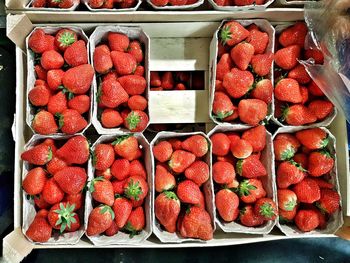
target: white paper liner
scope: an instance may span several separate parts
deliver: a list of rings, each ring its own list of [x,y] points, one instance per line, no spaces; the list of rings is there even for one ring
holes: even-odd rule
[[[96,12],[117,12],[115,13],[122,12],[132,12],[137,10],[141,4],[142,2],[142,0],[137,0],[137,2],[135,6],[130,8],[111,8],[113,9],[105,8],[94,8],[90,7],[89,2],[91,0],[80,0],[88,9],[89,11]]]
[[[210,46],[210,62],[209,79],[210,83],[209,85],[210,89],[209,104],[209,113],[210,117],[216,124],[223,125],[233,126],[238,128],[251,127],[251,125],[245,124],[237,118],[234,122],[222,122],[213,117],[212,108],[214,99],[215,89],[216,71],[218,50],[217,46],[219,41],[218,35],[223,25],[227,22],[231,21],[235,21],[246,27],[252,24],[256,24],[262,31],[267,33],[269,37],[269,43],[266,49],[265,53],[269,52],[274,53],[275,31],[274,27],[270,23],[270,22],[264,19],[242,20],[237,20],[234,19],[230,20],[223,20],[218,29],[214,34]],[[272,97],[272,102],[268,106],[268,112],[266,118],[269,119],[274,115],[274,97]],[[271,66],[270,72],[267,77],[269,79],[274,83],[273,74],[273,62]]]
[[[275,1],[273,0],[268,0],[265,4],[261,5],[256,5],[238,6],[233,6],[235,5],[227,6],[220,6],[216,4],[213,0],[208,0],[208,2],[212,5],[215,10],[224,11],[263,11],[270,5]]]
[[[203,192],[205,199],[206,206],[206,210],[209,214],[211,218],[212,222],[213,229],[214,233],[216,228],[215,221],[215,217],[216,215],[214,201],[214,192],[213,185],[211,177],[211,152],[212,150],[211,143],[207,135],[202,132],[179,133],[173,132],[159,132],[150,143],[151,149],[160,141],[165,140],[163,139],[178,138],[184,139],[194,135],[200,135],[206,138],[209,146],[207,154],[203,157],[205,161],[209,166],[210,176],[209,180],[203,184]],[[153,210],[152,214],[153,220],[153,232],[159,239],[163,243],[172,243],[195,242],[207,242],[202,240],[193,238],[185,238],[181,236],[178,232],[170,233],[162,229],[158,221],[155,216],[154,207],[154,201],[156,196],[155,189],[155,159],[152,151],[151,150],[152,166],[153,170],[152,175],[152,204]]]
[[[48,241],[43,243],[39,242],[34,242],[27,237],[29,241],[36,244],[47,245],[59,244],[60,245],[73,245],[79,242],[85,231],[83,222],[81,221],[81,225],[78,231],[59,234],[56,230],[52,237]],[[22,219],[22,231],[24,235],[28,229],[34,218],[37,213],[35,209],[35,204],[33,199],[27,200],[27,195],[23,189],[22,191],[23,210]],[[54,139],[56,141],[67,140],[71,138],[83,134],[69,135],[51,135],[47,136],[35,134],[28,142],[24,147],[24,151],[32,148],[36,145],[42,142],[48,138]],[[29,171],[34,168],[34,166],[23,160],[22,171],[22,180],[24,179]],[[80,220],[84,219],[82,211],[85,208],[81,208],[79,211],[79,218]],[[87,172],[87,163],[84,168],[85,168]]]
[[[142,242],[150,236],[152,232],[152,208],[151,203],[152,181],[152,174],[151,153],[150,146],[148,142],[144,136],[140,133],[132,133],[137,138],[139,143],[142,147],[143,151],[144,164],[147,172],[147,182],[149,187],[149,191],[143,205],[144,209],[145,217],[145,227],[140,233],[132,238],[129,237],[129,234],[119,231],[116,235],[112,236],[100,235],[90,236],[86,236],[91,240],[94,245],[99,246],[105,246],[121,244],[136,245],[134,246],[142,245]],[[91,193],[87,190],[85,201],[85,214],[84,219],[85,225],[85,229],[87,229],[88,223],[88,219],[90,214],[93,209],[92,202],[92,197]],[[120,133],[119,135],[102,135],[93,145],[91,149],[93,152],[97,144],[106,143],[110,143],[114,141],[117,137],[120,137]],[[90,158],[88,165],[88,180],[91,181],[94,177],[95,169]]]
[[[326,118],[322,121],[314,123],[301,126],[298,127],[310,127],[312,126],[315,127],[322,127],[322,126],[326,127],[330,125],[336,116],[337,114],[337,110],[335,106],[333,108],[333,112]],[[294,25],[296,23],[285,23],[275,26],[275,33],[276,41],[278,41],[278,36],[282,31],[290,26]],[[288,125],[281,123],[273,114],[271,119],[278,125],[282,127],[297,127],[297,126]],[[273,104],[274,109],[275,108],[275,104]],[[274,92],[273,94],[273,100],[274,98]],[[277,51],[276,49],[275,52]]]
[[[195,3],[190,5],[174,6],[169,5],[163,6],[157,6],[152,3],[151,0],[146,0],[149,5],[154,9],[161,11],[167,11],[184,10],[191,10],[198,7],[204,3],[204,0],[199,0]]]
[[[34,0],[32,0],[23,8],[26,10],[45,11],[49,12],[50,11],[59,12],[74,11],[79,6],[80,2],[80,0],[75,0],[73,6],[70,8],[61,8],[45,7],[37,8],[32,6],[32,4]]]
[[[31,33],[27,36],[26,41],[27,63],[27,79],[26,112],[26,123],[34,133],[36,133],[31,125],[33,119],[35,115],[35,109],[31,105],[28,98],[29,91],[34,88],[34,84],[36,80],[34,67],[34,53],[29,47],[28,43],[29,39],[33,32],[37,29],[43,29],[46,34],[53,35],[61,29],[68,29],[72,30],[77,33],[81,40],[85,40],[88,57],[88,62],[90,65],[89,46],[89,39],[81,28],[72,26],[62,27],[44,26],[46,27],[35,27]],[[90,108],[88,114],[88,119],[85,118],[88,124],[80,133],[82,133],[91,125],[92,113],[92,107],[94,98],[93,93],[93,84],[91,84],[90,91]],[[64,133],[60,132],[52,135],[63,135]]]
[[[340,209],[330,216],[327,222],[327,227],[324,229],[316,229],[312,231],[308,232],[303,232],[298,229],[295,225],[289,225],[281,224],[277,220],[277,225],[285,235],[290,236],[301,236],[299,235],[309,236],[323,234],[334,234],[344,223],[342,211],[342,198],[340,198]],[[336,138],[330,133],[328,129],[321,127],[319,128],[323,130],[328,134],[329,142],[326,148],[334,157],[335,163],[334,161],[334,166],[330,174],[330,179],[331,178],[329,182],[334,185],[336,190],[341,197],[340,191],[337,168],[336,143]],[[282,127],[277,130],[273,137],[273,140],[278,134],[285,133],[294,133],[298,131],[317,127],[319,126],[313,126],[311,127]]]
[[[92,66],[93,66],[93,56],[95,48],[98,44],[107,39],[108,32],[117,32],[122,33],[126,35],[131,39],[137,39],[145,46],[144,53],[144,61],[145,77],[147,84],[145,91],[145,96],[148,102],[149,100],[149,91],[150,87],[149,85],[150,73],[149,69],[150,51],[150,39],[140,27],[136,26],[122,26],[117,25],[113,26],[98,26],[92,34],[89,41]],[[93,111],[92,122],[95,128],[99,134],[114,134],[130,133],[129,129],[123,128],[104,128],[98,118],[98,104],[96,100],[96,96],[93,101]],[[97,95],[98,88],[96,73],[93,82],[93,93]],[[149,117],[149,104],[146,112]],[[148,126],[151,121],[146,125]],[[145,130],[148,128],[146,126]]]
[[[266,197],[272,198],[277,205],[277,194],[275,178],[273,159],[274,161],[274,155],[272,139],[272,136],[267,130],[266,135],[266,145],[264,149],[261,153],[261,161],[265,168],[267,172],[267,176],[261,177],[259,178],[261,181],[267,194]],[[228,223],[221,219],[221,218],[217,212],[216,217],[216,221],[222,230],[225,232],[243,233],[250,234],[268,234],[272,230],[275,225],[277,220],[272,220],[266,221],[263,225],[255,227],[248,227],[233,221]],[[225,133],[228,132],[237,132],[242,133],[251,128],[239,128],[224,126],[216,126],[208,133],[208,137],[211,137],[213,134],[221,132]]]

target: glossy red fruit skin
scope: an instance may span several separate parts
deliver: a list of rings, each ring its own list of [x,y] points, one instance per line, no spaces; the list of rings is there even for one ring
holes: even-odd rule
[[[223,220],[227,222],[231,222],[235,220],[238,217],[239,213],[238,204],[239,206],[239,199],[237,195],[235,193],[228,189],[223,189],[216,193],[215,198],[215,204],[220,216]]]

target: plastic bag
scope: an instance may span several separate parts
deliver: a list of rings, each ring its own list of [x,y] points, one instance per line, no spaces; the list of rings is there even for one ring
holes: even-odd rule
[[[306,48],[317,49],[321,50],[324,55],[324,64],[320,65],[316,65],[312,59],[305,61],[301,61],[309,74],[319,87],[332,102],[345,116],[350,124],[350,11],[350,0],[328,0],[321,2],[313,2],[305,5],[305,20],[309,28],[309,34],[306,43]]]

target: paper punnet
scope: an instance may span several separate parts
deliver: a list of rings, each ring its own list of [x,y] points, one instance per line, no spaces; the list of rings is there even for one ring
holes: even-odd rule
[[[43,243],[39,242],[34,242],[29,239],[32,242],[36,244],[47,245],[73,245],[79,242],[84,233],[84,225],[81,220],[81,225],[78,231],[73,232],[69,232],[61,234],[55,231],[54,235],[46,242]],[[34,218],[36,214],[34,199],[26,199],[27,194],[22,189],[22,199],[23,203],[22,218],[22,231],[24,235],[28,229]],[[28,142],[24,147],[24,151],[28,150],[32,148],[40,143],[44,140],[50,138],[56,141],[65,141],[78,135],[80,136],[83,134],[69,135],[50,135],[46,136],[37,134],[35,134]],[[34,166],[23,160],[22,171],[22,180],[26,177],[27,173],[36,166]],[[82,207],[78,213],[80,220],[84,218],[83,217]],[[87,167],[87,162],[84,166],[85,170]]]
[[[129,237],[129,234],[119,231],[116,235],[112,236],[99,235],[91,236],[86,236],[91,240],[94,245],[99,246],[105,246],[121,244],[134,245],[142,245],[142,242],[146,240],[150,236],[152,232],[152,212],[151,199],[152,183],[151,153],[150,146],[148,142],[144,136],[140,133],[132,133],[137,139],[143,150],[143,154],[145,168],[147,172],[147,181],[149,189],[149,193],[148,193],[144,203],[145,221],[145,227],[140,234],[136,235],[132,238]],[[87,229],[89,216],[93,208],[92,204],[93,200],[91,193],[87,190],[85,200],[84,228]],[[97,145],[103,143],[111,143],[122,135],[101,135],[93,145],[91,149],[92,153]],[[95,169],[92,163],[91,157],[88,164],[88,180],[91,181],[95,176]]]
[[[233,126],[238,128],[251,127],[251,126],[240,121],[235,120],[233,123],[226,122],[218,120],[214,117],[212,112],[214,99],[215,87],[216,73],[217,61],[218,49],[217,45],[220,40],[218,38],[220,30],[225,23],[231,21],[235,21],[246,27],[252,24],[256,24],[263,31],[267,33],[269,37],[269,43],[266,49],[266,52],[274,53],[275,32],[274,28],[269,21],[264,19],[242,20],[237,20],[233,19],[231,20],[223,20],[219,27],[215,32],[212,40],[210,46],[210,62],[209,79],[210,83],[209,86],[210,90],[209,97],[209,116],[216,124]],[[274,114],[274,98],[272,98],[272,102],[268,106],[268,113],[266,117],[269,120]],[[271,66],[270,72],[267,76],[268,80],[269,78],[274,84],[273,73],[273,62]]]
[[[272,139],[272,135],[266,130],[266,145],[264,149],[261,153],[261,161],[265,168],[267,172],[267,176],[262,177],[258,178],[261,180],[267,195],[265,196],[271,198],[277,205],[277,192],[276,187],[274,165],[273,163],[274,159],[274,155]],[[266,221],[263,225],[256,227],[247,227],[241,224],[234,222],[226,222],[222,220],[218,214],[216,214],[216,221],[220,227],[224,232],[244,233],[251,234],[268,234],[272,230],[275,225],[277,220],[272,220]],[[211,137],[213,134],[221,132],[225,133],[228,132],[243,132],[251,128],[239,128],[224,126],[216,126],[208,133],[208,137]]]
[[[334,234],[344,223],[342,211],[342,198],[340,198],[340,207],[335,213],[331,215],[327,222],[327,227],[324,229],[316,229],[312,231],[308,232],[303,232],[298,229],[295,225],[290,225],[280,224],[278,220],[277,225],[281,230],[282,232],[288,236],[298,236],[302,235],[309,236],[323,234]],[[336,138],[330,132],[327,128],[319,127],[327,133],[329,141],[326,148],[334,157],[334,164],[333,168],[330,173],[330,177],[329,182],[333,184],[340,197],[341,197],[340,190],[338,175],[337,165],[336,146]],[[298,131],[317,127],[319,126],[313,126],[309,127],[283,127],[279,128],[273,136],[273,141],[277,135],[283,133],[294,133]],[[278,169],[276,166],[274,170]]]
[[[169,5],[163,6],[157,6],[153,4],[151,0],[146,0],[149,5],[154,9],[158,10],[159,11],[168,11],[187,10],[191,10],[198,7],[204,3],[204,0],[199,0],[195,3],[190,5],[174,6]]]
[[[274,2],[274,0],[270,0],[266,1],[266,3],[262,5],[256,5],[238,6],[231,5],[229,6],[220,6],[216,4],[214,0],[208,0],[215,10],[224,11],[263,11],[270,5]]]
[[[147,84],[145,91],[145,96],[148,102],[149,100],[149,92],[150,86],[149,82],[150,76],[149,66],[150,56],[150,40],[148,36],[140,27],[136,26],[121,26],[118,25],[114,26],[101,26],[97,27],[90,37],[90,50],[92,65],[94,68],[93,60],[93,56],[96,46],[102,42],[107,40],[108,32],[115,32],[122,33],[126,35],[131,39],[138,39],[143,44],[145,48],[144,53],[144,59],[145,77]],[[98,108],[97,96],[95,96],[93,102],[93,109],[92,122],[95,128],[99,134],[115,134],[130,133],[129,129],[123,128],[104,128],[101,123],[98,117]],[[93,93],[96,95],[98,91],[98,86],[99,84],[95,73],[95,76],[93,82]],[[148,107],[146,112],[148,116],[150,116]]]
[[[46,11],[63,12],[70,11],[74,11],[79,6],[80,2],[80,0],[74,0],[74,3],[72,7],[68,8],[63,8],[45,7],[37,8],[32,6],[32,4],[34,1],[35,0],[31,0],[24,8],[25,10]]]
[[[32,107],[28,98],[29,91],[33,88],[36,80],[34,66],[35,68],[34,61],[34,53],[29,47],[29,39],[33,32],[37,29],[41,29],[47,34],[51,35],[57,33],[61,29],[67,28],[76,32],[81,39],[85,41],[88,55],[88,62],[90,65],[89,52],[89,39],[81,28],[72,26],[62,27],[44,26],[46,27],[35,27],[31,33],[27,36],[26,41],[27,63],[27,81],[26,104],[26,122],[33,132],[36,133],[32,128],[31,124],[33,119],[35,115],[35,111],[34,107]],[[90,94],[90,108],[87,114],[87,119],[88,125],[79,133],[83,133],[91,125],[92,111],[93,91],[91,83]],[[65,134],[61,132],[53,135],[61,135]]]
[[[81,0],[82,4],[83,2],[86,7],[87,7],[89,11],[98,12],[116,12],[114,13],[123,12],[132,12],[137,10],[141,4],[142,2],[142,0],[137,0],[137,1],[134,7],[128,8],[111,8],[113,9],[105,8],[94,8],[90,7],[89,2],[91,0]]]
[[[159,132],[150,143],[151,150],[152,170],[152,186],[151,190],[152,198],[152,204],[153,210],[152,214],[153,226],[153,233],[158,237],[161,242],[166,243],[172,243],[195,242],[206,242],[199,239],[189,238],[183,238],[178,232],[170,233],[163,229],[158,221],[155,216],[154,207],[154,201],[156,196],[155,189],[155,159],[153,154],[152,149],[157,143],[163,140],[174,138],[178,138],[182,139],[187,138],[193,135],[200,135],[206,138],[209,145],[209,149],[203,160],[209,165],[209,169],[210,175],[209,180],[203,184],[203,191],[205,199],[206,206],[206,210],[209,214],[212,220],[213,231],[215,232],[216,225],[215,224],[215,213],[214,194],[213,184],[211,178],[211,143],[208,137],[202,132],[179,133],[173,132]]]

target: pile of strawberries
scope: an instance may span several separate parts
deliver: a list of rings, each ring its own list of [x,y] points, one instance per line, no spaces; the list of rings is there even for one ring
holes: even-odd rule
[[[242,123],[254,126],[258,125],[268,115],[268,106],[272,100],[273,87],[269,75],[273,60],[273,54],[265,51],[270,41],[269,36],[266,32],[262,32],[257,25],[253,24],[245,28],[236,21],[231,21],[225,23],[222,27],[219,34],[218,52],[216,73],[215,90],[212,114],[214,118],[221,122],[232,122],[239,118]]]
[[[166,6],[181,6],[192,5],[198,2],[198,0],[151,0],[151,2],[153,5],[161,7]]]
[[[212,169],[213,179],[216,184],[215,202],[218,213],[223,221],[228,222],[236,221],[247,227],[255,227],[263,225],[267,220],[275,220],[278,215],[277,207],[274,201],[267,196],[262,180],[266,180],[267,173],[266,169],[260,159],[261,152],[264,151],[266,144],[266,127],[261,125],[244,131],[241,136],[238,132],[218,132],[209,137],[212,143],[213,165]]]
[[[51,8],[56,8],[67,9],[73,7],[73,5],[77,2],[81,2],[78,0],[33,0],[31,6],[35,8],[46,8],[44,7]]]
[[[146,112],[148,105],[147,99],[145,98],[146,94],[147,83],[145,78],[144,57],[143,47],[140,41],[136,39],[132,40],[125,34],[113,32],[109,32],[107,38],[108,42],[99,44],[95,49],[93,56],[94,67],[99,77],[99,85],[97,97],[100,114],[100,120],[104,128],[116,128],[122,125],[132,132],[142,132],[148,126],[149,118]]]
[[[171,71],[161,72],[156,72],[154,71],[150,73],[150,81],[151,91],[174,90],[204,90],[204,72],[200,71],[191,72],[187,71],[169,72]]]
[[[301,130],[293,134],[289,133],[281,133],[276,136],[274,140],[274,147],[275,155],[278,192],[278,202],[280,222],[284,224],[295,224],[299,230],[306,232],[311,231],[317,228],[322,229],[327,228],[327,222],[331,215],[339,210],[340,202],[340,197],[336,190],[334,185],[329,182],[331,178],[335,160],[327,149],[329,139],[326,132],[320,128],[311,128],[313,129]]]
[[[22,187],[30,199],[34,199],[34,202],[37,213],[26,232],[26,236],[35,242],[45,242],[49,240],[55,230],[60,233],[73,232],[78,230],[81,226],[79,215],[79,211],[83,206],[84,196],[82,192],[87,180],[87,174],[85,169],[89,156],[89,144],[87,140],[84,136],[76,136],[69,139],[61,146],[57,148],[61,144],[60,140],[47,139],[26,151],[22,153],[21,159],[30,165],[30,170],[26,175],[22,183]]]
[[[94,71],[92,67],[88,62],[88,55],[85,40],[79,39],[79,35],[74,31],[70,29],[62,29],[57,32],[55,36],[47,34],[41,29],[36,29],[29,38],[28,44],[30,49],[34,52],[36,80],[34,86],[28,93],[28,98],[31,106],[35,109],[36,113],[32,122],[32,128],[37,133],[46,135],[56,133],[60,131],[67,134],[74,134],[83,130],[88,124],[88,114],[90,107],[90,88],[94,75]]]
[[[131,8],[136,6],[138,0],[90,0],[89,3],[88,3],[91,8],[98,9],[102,9],[100,8],[107,9],[114,9],[112,8],[118,9],[122,9]]]
[[[213,238],[213,228],[210,215],[206,210],[205,198],[203,192],[203,186],[210,178],[209,171],[209,167],[205,159],[210,147],[207,140],[204,136],[196,134],[188,137],[183,141],[178,137],[160,141],[154,145],[152,150],[155,158],[155,191],[157,195],[155,198],[154,205],[155,216],[162,227],[167,231],[171,233],[178,232],[183,238],[196,238],[204,240],[209,240]]]
[[[324,95],[324,94],[310,77],[303,66],[297,61],[313,58],[316,64],[323,64],[324,60],[322,52],[316,49],[305,49],[304,46],[306,36],[308,32],[307,26],[302,21],[297,23],[285,29],[279,34],[278,41],[276,41],[275,64],[275,87],[274,91],[275,101],[275,115],[281,122],[289,125],[298,126],[322,121],[332,114],[334,106]]]
[[[240,6],[257,5],[263,5],[268,1],[266,0],[214,0],[215,3],[219,6]]]
[[[90,183],[89,190],[92,196],[94,207],[89,216],[88,225],[86,232],[88,236],[92,236],[102,234],[109,236],[114,236],[119,230],[130,234],[131,237],[140,233],[145,227],[144,201],[148,194],[149,190],[147,180],[147,173],[144,164],[144,154],[136,137],[132,135],[125,135],[117,138],[113,143],[101,143],[96,145],[93,154],[92,159],[95,170],[95,177]]]

